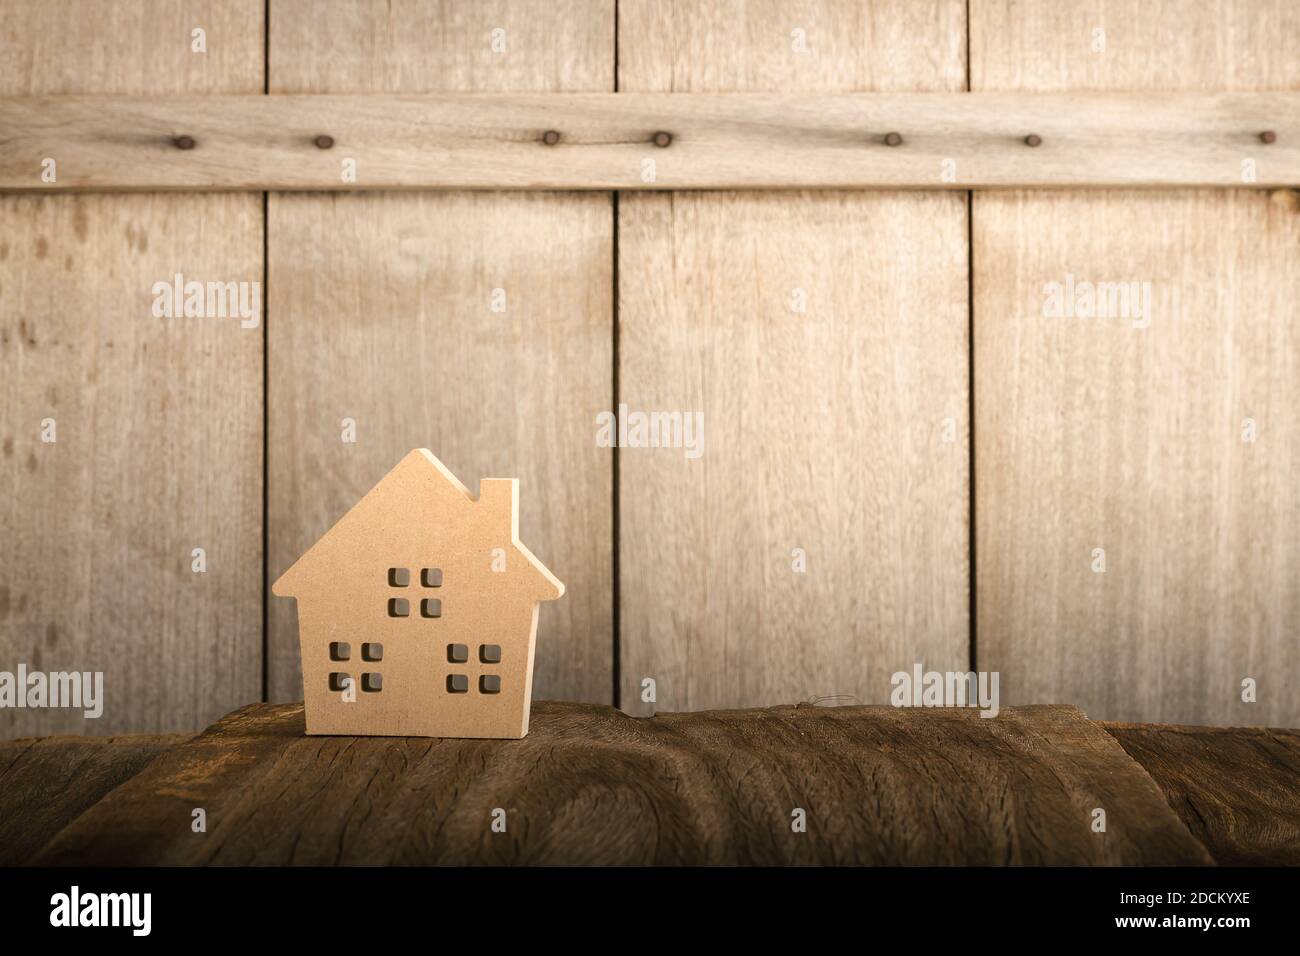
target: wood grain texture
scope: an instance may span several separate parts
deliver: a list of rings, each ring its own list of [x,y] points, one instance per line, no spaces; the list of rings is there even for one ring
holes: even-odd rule
[[[867,703],[887,701],[892,673],[920,661],[935,669],[965,669],[968,649],[966,216],[964,197],[953,193],[714,193],[623,196],[619,216],[619,391],[630,410],[703,412],[705,425],[703,456],[689,461],[681,449],[627,448],[619,450],[621,704],[633,713],[761,705],[839,694]],[[764,92],[956,91],[962,88],[964,40],[960,3],[901,3],[729,4],[678,1],[664,17],[657,3],[620,6],[620,90],[632,92]],[[820,63],[759,52],[789,46],[791,28],[814,16]],[[655,680],[655,701],[642,699],[646,678]],[[708,42],[707,58],[693,47]]]
[[[1190,723],[1263,724],[1300,720],[1293,688],[1300,675],[1294,637],[1300,622],[1300,436],[1292,412],[1300,398],[1299,274],[1288,266],[1300,239],[1300,217],[1257,194],[1236,202],[1208,193],[1030,196],[977,202],[975,241],[979,640],[980,666],[1002,672],[1004,692],[1011,701],[1075,698],[1091,716],[1158,717]],[[1094,280],[1150,283],[1150,326],[1143,329],[1127,318],[1044,318],[1044,284],[1071,276]],[[1258,703],[1243,703],[1241,681],[1258,681]],[[1260,429],[1255,442],[1243,442],[1243,420],[1250,418]],[[1094,572],[1094,548],[1105,548],[1105,573]]]
[[[273,93],[374,92],[589,92],[613,89],[615,0],[389,0],[385,4],[366,0],[275,0],[271,5],[270,80]]]
[[[797,707],[633,718],[601,705],[535,703],[530,736],[518,741],[489,741],[303,737],[302,705],[255,705],[231,715],[201,736],[169,751],[66,828],[33,860],[41,865],[142,864],[287,865],[356,864],[707,865],[848,864],[936,865],[1093,864],[1204,865],[1212,860],[1164,802],[1156,785],[1103,730],[1069,707],[1030,707],[982,720],[976,711]],[[207,808],[208,832],[196,836],[188,824],[193,806]],[[1092,833],[1092,809],[1107,809],[1107,832]],[[494,808],[505,809],[506,833],[491,831]],[[806,811],[807,832],[792,832],[792,811]]]
[[[1126,89],[1152,91],[1295,90],[1300,87],[1300,62],[1295,45],[1300,29],[1300,7],[1291,0],[1051,0],[1045,3],[1016,0],[970,0],[970,89],[977,91],[1114,91]]]
[[[963,197],[937,194],[775,194],[735,193],[623,197],[620,206],[620,393],[629,410],[675,410],[704,414],[702,453],[692,461],[684,449],[635,447],[620,449],[623,701],[637,713],[743,706],[848,694],[863,702],[888,700],[891,674],[920,662],[944,670],[963,667],[967,652],[966,339]],[[899,250],[924,248],[928,254],[897,268]],[[655,706],[640,700],[644,678],[656,681]],[[789,308],[796,288],[807,297],[805,314]]]
[[[606,702],[612,697],[612,464],[609,451],[594,447],[595,414],[608,406],[612,387],[612,198],[606,195],[436,193],[418,195],[270,196],[270,292],[276,317],[270,326],[269,576],[273,580],[411,448],[428,447],[456,474],[521,479],[520,536],[569,588],[564,599],[541,608],[533,689],[537,695]],[[613,4],[607,0],[465,4],[453,2],[376,4],[358,1],[319,5],[280,1],[272,6],[270,92],[422,94],[477,90],[608,92],[614,87]],[[302,688],[292,610],[278,601],[269,610],[270,699],[298,699]],[[315,61],[336,59],[334,37],[363,38],[327,68]],[[341,442],[341,419],[357,421],[357,444]],[[492,30],[506,29],[506,53],[491,54]],[[505,312],[492,312],[495,290],[503,290]]]
[[[1300,866],[1300,732],[1294,730],[1185,727],[1162,725],[1109,723],[1102,725],[1159,785],[1167,801],[1195,837],[1202,842],[1220,865]]]
[[[274,197],[271,207],[270,329],[270,575],[283,572],[413,447],[428,447],[474,491],[479,477],[515,477],[521,481],[520,537],[569,588],[564,598],[540,609],[534,686],[577,698],[608,699],[611,692],[611,464],[608,450],[595,446],[595,413],[608,405],[612,372],[612,218],[608,196],[457,194]],[[302,693],[293,602],[278,599],[271,606],[271,695],[284,698]],[[493,289],[505,289],[505,312],[492,312]],[[344,418],[356,422],[356,443],[343,442]]]
[[[238,318],[169,319],[152,316],[153,284],[180,274],[201,281],[261,281],[261,203],[256,196],[0,196],[0,467],[4,530],[0,541],[0,667],[104,672],[105,708],[101,718],[84,720],[81,710],[5,710],[0,737],[63,731],[109,734],[124,731],[198,730],[229,709],[259,696],[261,681],[261,423],[262,334],[240,328]],[[261,3],[159,3],[0,3],[0,95],[250,93],[262,89]],[[190,28],[208,29],[209,54],[190,53]],[[191,573],[191,551],[207,551],[208,572]],[[57,442],[41,442],[42,420],[55,419]]]
[[[262,92],[264,84],[263,14],[266,0],[112,0],[64,0],[38,4],[25,0],[0,0],[0,96],[223,94]],[[207,53],[194,53],[192,31],[204,29]]]
[[[58,737],[30,738],[0,742],[0,866],[15,866],[24,862],[58,832],[114,788],[137,774],[160,754],[190,738],[187,734],[110,737]]]
[[[977,194],[973,208],[978,664],[1002,673],[1004,699],[1012,702],[1069,699],[1095,718],[1190,723],[1287,725],[1300,722],[1295,635],[1300,624],[1300,430],[1293,412],[1300,398],[1296,253],[1300,216],[1260,192]],[[1284,3],[1071,2],[1050,4],[972,3],[972,78],[976,91],[1297,89],[1296,6]],[[1044,283],[1068,281],[1151,283],[1151,321],[1044,317]],[[1108,50],[1092,53],[1085,23],[1105,25]],[[1258,704],[1242,703],[1242,680],[1258,681]],[[1106,549],[1106,573],[1092,572],[1094,548]],[[1255,442],[1242,441],[1249,418],[1258,432]]]
[[[8,133],[0,159],[0,190],[305,190],[476,189],[923,188],[1210,185],[1245,188],[1300,183],[1300,93],[1144,94],[825,94],[553,94],[333,95],[136,98],[101,97],[0,99],[0,124]],[[41,158],[63,157],[58,183],[41,182]],[[1241,162],[1255,159],[1255,178],[1243,179]],[[173,141],[188,135],[197,145],[179,150]],[[659,130],[673,137],[663,148],[652,141]],[[355,178],[343,177],[344,159],[355,164]],[[1259,138],[1265,129],[1278,139],[1267,146]],[[316,144],[323,133],[334,142],[328,150]],[[1042,141],[1035,149],[1024,142],[1030,132]],[[655,176],[646,175],[644,161],[655,161]]]
[[[966,87],[966,0],[656,0],[619,0],[619,89],[628,91],[693,92],[765,91],[842,93],[869,92],[959,91]]]

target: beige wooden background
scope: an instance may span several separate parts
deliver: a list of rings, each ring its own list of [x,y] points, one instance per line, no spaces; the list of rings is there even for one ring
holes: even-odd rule
[[[884,703],[896,669],[998,669],[1005,703],[1069,702],[1102,719],[1300,725],[1300,271],[1294,268],[1300,216],[1261,191],[1234,191],[183,194],[0,196],[0,473],[5,493],[0,544],[0,669],[104,670],[107,702],[99,721],[68,710],[0,710],[0,735],[192,729],[249,700],[301,698],[293,608],[265,588],[410,447],[430,446],[472,489],[481,476],[520,477],[522,539],[569,585],[565,600],[542,609],[535,696],[617,703],[630,713],[760,705],[834,695]],[[0,1],[0,95],[193,92],[1229,90],[1300,89],[1300,8],[1287,0],[1204,3],[1187,0],[408,0]],[[151,318],[150,287],[174,275],[265,284],[262,324]],[[1151,281],[1151,327],[1042,318],[1042,285],[1070,274],[1095,281]],[[621,401],[633,408],[705,412],[705,453],[596,447],[595,416]],[[1258,680],[1258,703],[1240,701],[1245,677]],[[56,419],[58,442],[40,442],[42,419]],[[206,30],[208,53],[190,52],[193,28]],[[202,547],[209,570],[192,573],[191,550]],[[1242,419],[1257,422],[1257,441],[1241,441]],[[1106,549],[1106,573],[1092,571],[1093,548]],[[356,422],[356,443],[341,441],[344,418]]]

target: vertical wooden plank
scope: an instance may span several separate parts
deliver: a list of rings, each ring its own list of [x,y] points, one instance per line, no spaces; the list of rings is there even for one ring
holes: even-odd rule
[[[482,476],[521,479],[521,538],[568,586],[564,599],[541,607],[533,696],[608,702],[612,696],[612,459],[595,441],[595,414],[609,405],[612,388],[612,198],[608,195],[426,193],[270,196],[269,541],[269,574],[273,580],[411,448],[428,447],[473,490]],[[613,3],[602,0],[459,3],[277,2],[272,7],[271,92],[610,91],[613,87]],[[273,700],[301,699],[302,685],[293,603],[273,600],[270,611],[270,693]],[[320,159],[337,165],[348,154],[346,141]],[[344,418],[356,421],[356,443],[341,441]]]
[[[619,90],[633,92],[951,92],[966,89],[966,27],[965,0],[619,0]]]
[[[976,405],[977,646],[980,667],[1001,671],[1006,702],[1070,701],[1097,718],[1189,723],[1294,725],[1300,718],[1300,660],[1294,652],[1300,617],[1300,440],[1294,410],[1300,401],[1300,276],[1294,268],[1300,218],[1261,192],[987,192],[976,197],[973,220]],[[972,75],[975,90],[1294,89],[1300,86],[1300,61],[1294,56],[1300,9],[1290,3],[1095,2],[1084,0],[1038,5],[980,1],[972,4]],[[1048,317],[1044,289],[1072,281],[1149,283],[1147,317]],[[1258,681],[1258,703],[1242,702],[1244,678]],[[1267,163],[1263,145],[1241,157]]]
[[[97,0],[52,0],[46,3],[0,0],[0,96],[76,95],[227,94],[261,93],[264,88],[264,0],[116,0],[107,4]],[[204,52],[196,52],[196,39],[201,39]]]
[[[613,90],[614,0],[404,0],[333,0],[326,4],[305,0],[272,0],[271,11],[270,91],[277,93],[608,92]]]
[[[1295,50],[1300,24],[1300,6],[1290,0],[1055,0],[1049,3],[1025,3],[1014,0],[970,0],[971,84],[972,91],[1139,91],[1294,90],[1300,83],[1300,59]]]
[[[243,329],[238,318],[166,318],[153,315],[154,282],[171,282],[177,273],[202,282],[261,282],[261,198],[252,195],[0,196],[0,482],[5,503],[0,549],[0,670],[103,671],[103,716],[86,720],[81,709],[5,709],[0,736],[65,732],[101,734],[197,729],[261,694],[262,327]],[[214,92],[248,93],[262,90],[262,2],[5,3],[0,1],[0,95]],[[191,30],[206,30],[207,54],[191,52]],[[207,572],[192,572],[194,548],[206,550]],[[42,441],[43,420],[53,418],[55,442]]]
[[[704,413],[703,453],[692,461],[682,449],[626,447],[619,451],[621,703],[631,712],[765,705],[841,693],[869,703],[888,700],[891,673],[914,665],[965,670],[968,653],[968,526],[966,205],[964,194],[866,192],[623,194],[619,219],[619,395],[630,411]],[[620,89],[631,91],[760,91],[959,90],[964,88],[964,3],[624,2],[620,4]],[[657,682],[653,705],[641,697],[645,677]]]

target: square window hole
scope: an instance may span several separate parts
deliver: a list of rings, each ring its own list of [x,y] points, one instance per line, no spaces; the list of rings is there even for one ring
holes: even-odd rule
[[[501,682],[499,675],[481,675],[479,682],[479,689],[482,694],[500,694]]]
[[[480,645],[480,660],[484,663],[501,663],[501,646],[493,644]]]
[[[430,588],[441,587],[443,578],[442,570],[437,568],[423,568],[421,574],[421,582],[423,587]]]
[[[407,587],[410,583],[410,571],[406,568],[388,568],[388,582],[390,587]]]
[[[402,598],[391,598],[388,603],[388,616],[397,618],[409,616],[409,600]]]
[[[442,610],[441,600],[434,598],[426,598],[421,601],[421,615],[425,618],[440,618]]]
[[[380,692],[382,689],[382,676],[380,673],[370,672],[362,674],[362,690],[365,692]]]
[[[448,676],[447,681],[447,689],[449,693],[468,693],[469,682],[467,675],[461,674],[453,674]]]
[[[383,647],[382,643],[364,642],[361,651],[363,660],[369,662],[378,662],[383,660]]]
[[[331,642],[329,646],[329,655],[331,661],[348,661],[350,658],[350,644],[346,642]]]
[[[329,689],[334,692],[341,692],[347,689],[351,681],[350,675],[340,672],[332,672],[329,676]]]
[[[448,661],[452,663],[463,663],[467,662],[469,657],[468,646],[461,644],[451,644],[447,646],[448,654]]]

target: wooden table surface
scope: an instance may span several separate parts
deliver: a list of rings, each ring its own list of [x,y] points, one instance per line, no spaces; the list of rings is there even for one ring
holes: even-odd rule
[[[0,742],[0,864],[83,865],[196,864],[240,865],[423,864],[1119,864],[1123,865],[1300,864],[1300,731],[1098,724],[1068,705],[1007,708],[994,720],[968,710],[793,706],[633,718],[606,706],[535,702],[529,737],[516,741],[304,736],[302,705],[255,704],[236,711],[197,736],[32,739]],[[192,826],[198,808],[206,812],[206,832]],[[1097,808],[1105,811],[1105,832],[1093,830]],[[803,833],[791,827],[799,809],[807,823]]]

